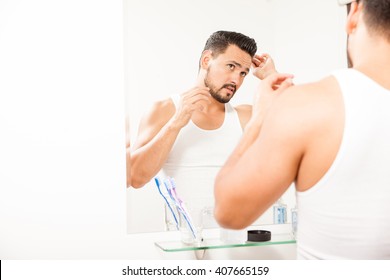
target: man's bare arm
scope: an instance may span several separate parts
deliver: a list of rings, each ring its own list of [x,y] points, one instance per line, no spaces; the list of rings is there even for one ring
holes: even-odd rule
[[[131,180],[133,188],[138,188],[144,185],[160,170],[168,155],[180,130],[179,126],[175,126],[172,117],[174,113],[174,107],[168,99],[167,101],[158,102],[154,105],[150,112],[143,117],[140,123],[136,142],[135,143],[131,150]]]
[[[169,99],[164,101],[158,102],[154,105],[150,112],[145,115],[141,121],[139,128],[137,140],[132,148],[131,155],[131,183],[134,188],[138,188],[143,186],[155,176],[159,171],[168,157],[171,150],[180,131],[189,121],[193,112],[203,108],[202,101],[208,102],[209,93],[207,88],[194,88],[189,91],[181,95],[179,107],[175,109],[173,102]]]
[[[275,114],[272,104],[282,91],[290,85],[292,81],[282,82],[289,77],[278,74],[271,79],[264,80],[270,88],[277,84],[281,85],[265,93],[263,89],[263,95],[257,94],[255,100],[253,114],[238,145],[216,178],[215,187],[215,194],[216,202],[215,215],[217,220],[222,226],[232,228],[241,228],[247,226],[252,222],[263,212],[282,194],[295,178],[296,166],[296,149],[288,155],[289,149],[293,143],[286,144],[287,136],[279,135],[275,138],[272,129],[280,129],[281,113],[277,112],[278,118],[269,119],[268,110],[272,107],[271,116]],[[288,160],[284,161],[284,156],[291,156],[291,162]],[[265,122],[263,128],[263,120],[267,118]],[[278,173],[283,170],[283,174]]]

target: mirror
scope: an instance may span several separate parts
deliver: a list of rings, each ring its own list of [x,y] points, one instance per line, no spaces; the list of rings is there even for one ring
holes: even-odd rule
[[[344,31],[345,9],[337,5],[337,1],[289,0],[248,0],[239,2],[232,0],[199,0],[195,1],[169,0],[146,0],[140,1],[124,0],[125,36],[125,86],[128,141],[134,144],[140,119],[153,102],[186,91],[193,86],[197,76],[199,59],[207,38],[216,30],[226,30],[240,32],[256,40],[259,53],[268,53],[273,57],[278,72],[294,73],[296,84],[317,79],[329,74],[334,69],[346,67],[345,48],[346,35]],[[153,182],[140,189],[127,188],[127,233],[164,231],[164,203]],[[245,79],[243,84],[231,101],[232,105],[251,104],[253,94],[259,80],[250,74]],[[284,201],[288,206],[288,210],[295,206],[295,196],[293,186],[283,196]],[[272,223],[272,213],[269,209],[256,223]]]

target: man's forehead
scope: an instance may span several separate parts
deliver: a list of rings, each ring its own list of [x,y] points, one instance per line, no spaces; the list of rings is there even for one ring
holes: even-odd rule
[[[246,52],[242,50],[238,47],[234,45],[232,45],[227,48],[225,52],[219,55],[220,59],[224,60],[225,61],[229,61],[234,62],[240,65],[241,67],[248,68],[251,66],[252,61],[252,57]]]

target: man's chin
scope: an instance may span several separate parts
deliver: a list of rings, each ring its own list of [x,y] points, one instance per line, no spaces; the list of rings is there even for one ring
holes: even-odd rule
[[[216,93],[211,93],[211,96],[217,101],[221,103],[228,103],[234,95],[234,93],[229,93],[225,96],[221,96],[220,94]]]
[[[230,98],[226,99],[226,98],[222,99],[214,99],[220,103],[224,103],[223,104],[227,103],[232,99]]]

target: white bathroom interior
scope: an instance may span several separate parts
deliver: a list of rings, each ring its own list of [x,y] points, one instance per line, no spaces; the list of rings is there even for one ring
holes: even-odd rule
[[[183,1],[179,0],[123,0],[102,1],[80,0],[59,1],[43,0],[20,0],[16,1],[0,1],[0,125],[1,129],[0,162],[0,259],[74,259],[179,260],[203,259],[207,260],[270,259],[295,259],[295,243],[261,246],[245,246],[233,248],[208,249],[200,255],[192,251],[167,252],[156,246],[155,243],[180,239],[178,232],[164,230],[164,204],[154,185],[150,184],[141,189],[126,188],[125,138],[129,137],[134,142],[140,117],[152,102],[189,89],[197,76],[198,62],[205,40],[216,30],[230,30],[243,33],[257,40],[259,54],[266,51],[273,57],[278,71],[294,74],[296,84],[319,79],[336,69],[346,67],[345,7],[340,7],[336,1],[310,0],[212,0]],[[287,207],[287,224],[274,225],[271,209],[256,221],[256,226],[276,232],[291,232],[291,209],[296,205],[292,186],[282,197]],[[233,99],[233,104],[250,103],[257,81],[250,74]],[[124,134],[126,125],[130,132],[130,136]]]

